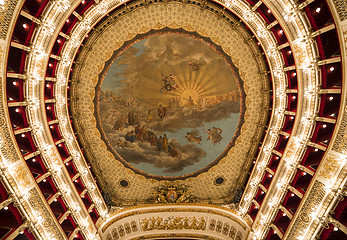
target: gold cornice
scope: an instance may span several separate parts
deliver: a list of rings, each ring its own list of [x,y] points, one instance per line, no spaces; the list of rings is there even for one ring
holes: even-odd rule
[[[99,227],[103,233],[104,233],[109,226],[122,219],[126,217],[142,214],[148,213],[171,212],[200,212],[213,214],[222,216],[230,219],[236,222],[242,226],[244,230],[250,226],[250,222],[244,218],[242,222],[241,218],[238,214],[238,212],[233,209],[228,208],[221,206],[208,204],[194,203],[176,203],[174,204],[146,204],[134,206],[118,209],[113,212],[109,213],[108,219],[112,219],[110,221],[106,221],[102,223],[99,223]],[[234,215],[238,216],[240,218],[236,218]],[[182,208],[184,206],[187,208]],[[225,212],[220,212],[224,210]],[[224,213],[226,212],[230,214]],[[147,209],[140,209],[145,208]]]

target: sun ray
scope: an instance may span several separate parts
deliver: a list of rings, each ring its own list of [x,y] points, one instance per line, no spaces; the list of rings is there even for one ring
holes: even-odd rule
[[[175,66],[174,68],[176,75],[176,82],[179,87],[178,86],[178,90],[183,91],[187,88],[184,83],[185,83],[185,79],[184,72],[179,69]]]
[[[202,77],[203,77],[205,73],[207,68],[206,67],[204,68],[199,70],[198,72],[199,72],[194,80],[194,82],[192,88],[195,89],[196,89],[200,82]]]
[[[201,78],[200,84],[201,85],[196,88],[197,92],[198,91],[202,88],[208,88],[212,86],[213,85],[214,85],[218,86],[218,82],[216,81],[212,81],[213,78],[216,78],[218,70],[218,68],[214,68],[216,69],[211,70],[210,74],[207,77],[207,75]]]

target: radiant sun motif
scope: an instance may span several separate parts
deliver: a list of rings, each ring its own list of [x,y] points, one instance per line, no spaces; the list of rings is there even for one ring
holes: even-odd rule
[[[230,144],[239,123],[241,95],[240,82],[236,67],[214,48],[197,39],[185,36],[168,34],[149,37],[133,44],[115,58],[102,83],[99,95],[99,110],[102,128],[115,154],[121,161],[129,163],[135,168],[144,173],[162,176],[182,176],[196,171],[205,167],[210,163],[223,155]]]

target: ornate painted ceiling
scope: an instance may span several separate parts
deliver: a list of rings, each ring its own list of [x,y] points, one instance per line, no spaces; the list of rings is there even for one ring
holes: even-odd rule
[[[137,0],[125,1],[103,0],[30,0],[22,1],[0,0],[0,76],[2,103],[0,109],[0,239],[186,239],[291,239],[343,239],[347,236],[346,213],[346,116],[345,105],[347,6],[344,0],[275,0],[185,1]]]
[[[190,194],[198,201],[222,203],[230,202],[236,190],[243,185],[260,142],[262,141],[264,127],[269,119],[270,89],[270,79],[257,73],[267,71],[266,59],[253,57],[262,55],[256,40],[244,41],[252,36],[245,26],[234,27],[230,21],[237,22],[237,17],[230,13],[224,13],[229,20],[219,19],[217,27],[212,27],[218,16],[207,9],[203,11],[197,6],[173,2],[163,5],[153,4],[135,9],[130,13],[115,19],[121,10],[112,12],[111,17],[116,21],[98,25],[89,35],[77,57],[79,64],[73,70],[70,89],[71,95],[78,100],[73,102],[70,107],[72,115],[78,115],[73,119],[75,129],[80,132],[79,141],[89,159],[93,159],[91,166],[97,176],[104,193],[111,197],[112,204],[130,204],[134,202],[147,202],[154,197],[152,192],[162,185],[186,185]],[[154,139],[140,135],[140,131],[153,135]],[[191,61],[195,64],[199,69],[193,70]],[[133,26],[129,28],[127,22],[132,22]],[[221,179],[222,183],[216,183],[216,179]],[[192,136],[191,143],[186,139]],[[189,22],[195,18],[195,23]],[[122,180],[126,186],[121,185]]]

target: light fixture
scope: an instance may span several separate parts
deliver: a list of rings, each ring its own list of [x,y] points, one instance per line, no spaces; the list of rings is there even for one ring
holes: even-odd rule
[[[315,13],[319,13],[321,10],[321,9],[319,6],[318,9],[317,7],[315,11],[317,12]]]

